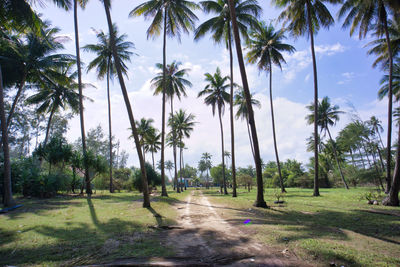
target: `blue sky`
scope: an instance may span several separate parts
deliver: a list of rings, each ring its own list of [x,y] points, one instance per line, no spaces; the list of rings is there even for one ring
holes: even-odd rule
[[[346,113],[332,130],[334,136],[348,122],[355,109],[364,121],[373,115],[380,117],[386,130],[387,100],[377,101],[377,93],[383,72],[372,68],[373,57],[367,55],[364,47],[368,40],[359,41],[357,34],[350,38],[348,30],[342,30],[340,21],[328,30],[321,29],[315,40],[316,47],[320,98],[328,95],[334,104],[338,104]],[[273,69],[273,85],[278,145],[281,159],[293,158],[306,163],[311,154],[306,152],[305,139],[312,133],[312,127],[307,125],[304,118],[307,113],[305,106],[313,101],[313,79],[309,40],[305,37],[300,37],[295,40],[290,37],[286,41],[296,47],[295,54],[285,56],[287,62],[282,71]],[[193,35],[183,36],[180,43],[175,39],[168,39],[167,48],[167,62],[174,60],[181,61],[183,66],[191,69],[188,78],[194,85],[188,91],[188,97],[183,99],[181,103],[175,103],[176,108],[183,108],[195,115],[198,122],[190,140],[186,142],[188,148],[185,152],[185,162],[196,166],[202,152],[210,152],[213,156],[214,164],[220,163],[220,135],[217,117],[212,117],[211,108],[204,105],[202,99],[197,99],[197,93],[204,88],[204,73],[208,72],[213,73],[218,65],[225,75],[229,75],[229,62],[228,53],[223,45],[215,45],[208,35],[198,42],[193,42]],[[146,31],[150,23],[142,18],[128,18],[129,11],[142,2],[137,0],[114,0],[112,11],[113,22],[117,23],[120,33],[127,33],[129,41],[135,42],[137,56],[133,57],[129,69],[129,78],[127,85],[134,112],[135,119],[154,117],[156,128],[161,129],[161,97],[152,95],[149,82],[157,71],[154,67],[155,63],[162,62],[162,38],[147,39]],[[247,65],[250,87],[262,104],[262,108],[256,111],[256,121],[260,142],[263,161],[274,160],[269,104],[267,92],[268,82],[266,72],[259,72],[255,66]],[[105,81],[97,80],[95,72],[84,72],[83,80],[95,85],[97,89],[86,89],[85,94],[95,100],[93,103],[85,103],[86,129],[94,128],[100,123],[107,130],[107,117]],[[127,139],[129,123],[119,85],[116,81],[112,86],[112,103],[113,129],[123,148],[130,154],[128,165],[138,165],[133,141]],[[80,46],[97,42],[92,28],[107,31],[104,9],[100,1],[90,1],[85,11],[79,10]],[[59,9],[48,3],[46,7],[34,7],[47,19],[62,30],[61,35],[69,36],[72,40],[65,44],[68,53],[75,54],[73,14]],[[243,166],[253,163],[245,123],[236,121],[237,165]],[[262,19],[268,22],[276,18],[281,11],[271,6],[270,1],[258,1],[263,9]],[[79,119],[77,115],[70,123],[68,138],[72,141],[79,137]],[[229,118],[227,108],[224,123],[226,150],[230,151]],[[82,61],[88,64],[94,55],[82,52]],[[237,66],[235,53],[235,66],[234,81],[241,82]],[[197,25],[205,21],[208,16],[197,10],[199,20]],[[337,7],[329,6],[332,14],[336,19]],[[168,148],[166,158],[172,160],[172,152]]]

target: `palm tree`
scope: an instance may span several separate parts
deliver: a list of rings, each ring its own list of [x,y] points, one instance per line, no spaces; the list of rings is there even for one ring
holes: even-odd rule
[[[284,21],[284,25],[289,24],[287,28],[294,37],[307,35],[310,38],[312,59],[313,63],[314,87],[314,117],[318,119],[318,90],[317,69],[314,45],[314,35],[319,31],[320,27],[328,28],[335,22],[329,11],[324,4],[324,2],[334,3],[338,3],[342,0],[274,0],[277,6],[286,8],[279,16],[278,20]],[[314,167],[315,171],[314,176],[314,189],[313,196],[319,196],[318,173],[318,145],[315,143],[314,158],[315,158]],[[318,125],[316,120],[314,123],[314,141],[317,142],[318,130]]]
[[[205,36],[206,33],[211,33],[215,43],[220,43],[224,42],[229,52],[230,58],[230,117],[231,135],[232,165],[233,197],[237,197],[236,186],[235,148],[234,135],[234,122],[233,109],[234,103],[233,99],[234,93],[233,68],[232,38],[231,21],[231,17],[227,0],[208,0],[199,2],[206,14],[212,13],[217,16],[206,21],[195,30],[195,35],[194,39],[197,40]],[[257,18],[261,12],[261,8],[256,1],[250,0],[236,0],[234,1],[238,26],[243,39],[248,39],[248,28],[253,28],[258,26]]]
[[[381,144],[382,148],[383,149],[384,149],[384,145],[381,137],[380,132],[383,132],[383,128],[379,119],[374,116],[372,116],[368,122],[367,120],[367,124],[370,128],[371,133],[374,137],[376,135],[378,136],[379,142],[378,141],[376,143],[376,148],[378,152],[379,157],[381,164],[383,172],[385,168],[383,161],[383,159],[381,149],[379,146],[379,143]]]
[[[155,130],[149,132],[145,137],[144,143],[147,152],[151,152],[152,153],[152,157],[153,169],[155,169],[154,153],[156,153],[159,151],[161,143],[160,138],[161,140],[161,134],[159,134],[157,129],[153,129]]]
[[[254,160],[255,160],[256,169],[257,177],[257,197],[256,201],[254,205],[258,207],[262,207],[266,208],[268,207],[264,199],[263,193],[264,193],[263,185],[262,170],[262,163],[260,155],[258,140],[255,122],[254,118],[254,114],[251,103],[251,97],[250,90],[248,84],[246,72],[244,63],[242,50],[240,41],[239,30],[236,14],[235,8],[233,0],[228,0],[232,24],[233,33],[235,41],[238,61],[244,90],[248,109],[249,113],[249,122],[251,126],[252,138],[254,146],[255,156]]]
[[[332,106],[328,97],[324,97],[321,102],[318,106],[318,116],[317,122],[321,129],[321,133],[323,130],[325,135],[327,131],[331,144],[335,144],[330,132],[329,127],[335,125],[339,118],[339,114],[344,113],[339,110],[339,106],[336,105]],[[346,189],[349,189],[344,177],[338,158],[337,151],[334,145],[332,145],[334,155],[341,177],[342,181],[344,184]],[[315,123],[314,110],[314,105],[312,104],[306,107],[312,112],[306,117],[309,125]]]
[[[247,127],[250,144],[253,157],[255,159],[255,155],[253,145],[249,123],[248,112],[246,100],[244,93],[244,91],[242,87],[240,87],[240,90],[236,92],[235,96],[234,105],[237,106],[237,111],[235,116],[238,120],[240,117],[243,121],[245,118]],[[261,108],[261,102],[256,99],[255,99],[253,94],[251,94],[251,105],[257,107],[257,108]]]
[[[130,12],[129,16],[133,17],[142,15],[146,18],[153,18],[152,22],[147,31],[147,38],[160,35],[162,28],[163,30],[163,81],[165,81],[163,85],[162,108],[162,119],[161,142],[161,167],[162,189],[162,196],[168,196],[165,185],[164,155],[165,145],[165,106],[167,89],[166,64],[166,40],[167,36],[173,37],[177,36],[179,41],[181,36],[181,31],[188,34],[190,30],[194,29],[194,22],[198,19],[192,10],[197,9],[198,5],[193,2],[185,0],[150,0],[139,5]]]
[[[124,80],[123,73],[121,67],[121,62],[119,58],[117,49],[115,43],[115,36],[112,34],[110,34],[110,43],[118,77],[121,89],[124,99],[127,110],[132,132],[134,139],[139,160],[142,177],[143,201],[143,208],[150,208],[150,201],[148,189],[148,183],[146,171],[145,166],[145,162],[141,150],[141,146],[137,130],[135,125],[135,121],[132,110],[129,98]],[[109,32],[113,32],[113,25],[110,12],[111,5],[110,4],[110,0],[103,0],[107,21]]]
[[[172,177],[171,171],[174,167],[174,163],[172,161],[168,160],[165,162],[165,169],[167,169],[169,171],[170,175],[171,179]]]
[[[152,125],[154,121],[152,118],[148,119],[143,118],[139,121],[136,121],[136,126],[138,134],[140,144],[142,148],[143,158],[145,162],[145,155],[146,151],[145,146],[145,139],[155,131],[155,129]],[[133,137],[133,135],[130,136]]]
[[[211,157],[212,157],[210,153],[206,152],[202,154],[201,161],[202,161],[204,162],[204,166],[207,172],[207,176],[206,189],[210,188],[209,187],[209,172],[212,167]]]
[[[102,31],[96,33],[98,44],[90,44],[83,47],[83,50],[89,52],[96,53],[96,58],[88,64],[87,72],[95,68],[96,68],[98,78],[103,80],[106,75],[107,89],[108,111],[109,137],[109,148],[110,160],[109,164],[110,166],[109,170],[110,174],[110,193],[114,192],[113,186],[112,167],[113,158],[112,147],[112,132],[111,113],[110,90],[110,79],[112,80],[116,74],[115,62],[112,59],[112,53],[110,45],[110,37]],[[125,41],[127,37],[125,34],[118,36],[118,30],[115,24],[113,26],[113,33],[115,37],[115,43],[119,57],[120,57],[122,66],[121,67],[122,72],[127,76],[127,67],[124,62],[125,61],[130,62],[130,57],[133,53],[127,50],[133,48],[134,48],[134,43]]]
[[[180,150],[180,168],[181,180],[182,178],[182,168],[183,150],[184,146],[183,139],[186,138],[190,138],[190,134],[194,129],[195,122],[194,121],[195,116],[192,113],[188,114],[183,110],[181,109],[175,113],[171,118],[171,122],[170,124],[174,129],[175,134],[176,132],[176,138],[178,142]],[[185,184],[185,189],[186,187],[186,182]]]
[[[179,146],[179,142],[177,138],[176,139],[177,134],[177,130],[175,126],[174,127],[173,113],[170,113],[170,115],[168,121],[168,125],[170,128],[170,132],[168,133],[166,141],[167,141],[167,145],[174,148],[173,154],[174,162],[174,182],[177,187],[177,193],[180,193],[180,187],[178,183],[178,173],[177,169],[178,167],[177,162],[177,158],[176,147]]]
[[[358,27],[359,29],[359,39],[365,38],[368,32],[373,29],[379,37],[380,36],[385,35],[387,50],[385,53],[388,60],[388,65],[384,64],[385,68],[389,67],[388,92],[388,121],[387,144],[387,163],[386,168],[388,182],[391,178],[391,146],[392,124],[392,103],[393,89],[392,85],[393,67],[393,55],[388,24],[390,13],[390,6],[387,0],[365,1],[346,0],[339,11],[339,17],[343,17],[347,14],[342,27],[349,27],[351,24],[350,33],[351,36]]]
[[[283,29],[276,32],[272,24],[268,25],[260,21],[260,27],[254,29],[254,31],[250,33],[250,38],[248,45],[249,52],[247,54],[248,63],[257,63],[259,70],[264,70],[268,72],[270,77],[269,83],[270,91],[270,101],[274,146],[276,159],[280,181],[281,191],[286,192],[284,187],[280,164],[276,139],[275,122],[273,106],[272,87],[272,64],[279,67],[282,71],[282,63],[286,63],[284,58],[281,52],[293,53],[296,49],[292,46],[282,42],[285,38]]]
[[[225,91],[230,86],[226,83],[229,79],[229,76],[222,77],[220,69],[217,67],[215,74],[206,73],[205,76],[206,76],[205,81],[209,83],[205,87],[200,93],[199,91],[198,97],[206,95],[204,102],[207,105],[211,105],[212,109],[213,117],[215,114],[215,109],[218,108],[218,115],[220,124],[221,136],[221,144],[222,148],[221,152],[222,156],[223,178],[224,194],[228,194],[226,187],[225,166],[224,151],[224,136],[223,131],[222,116],[224,112],[225,107],[225,103],[229,103],[230,99],[230,94]]]

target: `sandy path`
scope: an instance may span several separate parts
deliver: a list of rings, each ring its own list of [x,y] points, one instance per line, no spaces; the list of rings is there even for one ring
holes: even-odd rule
[[[272,253],[269,248],[255,241],[236,227],[232,226],[217,213],[221,212],[219,207],[212,206],[206,196],[203,195],[201,191],[192,191],[184,203],[177,205],[179,216],[179,229],[169,230],[165,239],[164,244],[175,249],[177,258],[186,258],[212,266],[220,265],[237,266],[307,266],[303,263],[296,259],[284,257],[282,253]]]

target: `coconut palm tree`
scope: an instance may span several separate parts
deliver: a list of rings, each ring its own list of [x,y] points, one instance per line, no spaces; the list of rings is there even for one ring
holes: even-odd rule
[[[115,62],[116,70],[124,100],[127,109],[128,117],[130,122],[132,133],[134,139],[137,152],[139,160],[141,172],[143,191],[143,208],[150,208],[150,201],[148,187],[148,183],[144,159],[142,154],[140,141],[137,130],[135,124],[135,120],[133,114],[132,109],[126,87],[121,66],[121,62],[119,58],[117,49],[115,43],[115,37],[112,33],[110,36],[110,43],[112,50],[113,58]],[[111,6],[110,4],[110,0],[103,0],[104,7],[106,15],[109,32],[113,32],[113,25],[111,16],[110,11]]]
[[[328,28],[334,23],[334,20],[326,6],[325,7],[324,2],[334,3],[338,3],[342,0],[274,0],[274,3],[279,7],[286,8],[280,15],[278,19],[279,21],[283,21],[289,32],[296,37],[305,35],[310,38],[314,80],[314,117],[318,118],[318,90],[317,69],[314,45],[314,35],[318,32],[321,27]],[[318,146],[316,143],[314,146],[315,149],[314,154],[315,162],[314,171],[314,189],[313,196],[319,196],[318,173]],[[318,125],[316,120],[314,123],[314,141],[317,142],[318,130]]]
[[[208,83],[204,89],[200,93],[199,91],[198,97],[206,96],[204,102],[206,105],[210,105],[212,108],[212,112],[214,117],[216,108],[217,108],[220,125],[221,135],[221,144],[222,148],[221,152],[222,156],[223,178],[224,194],[228,194],[226,187],[225,166],[224,151],[224,136],[223,131],[222,116],[224,112],[225,108],[225,103],[229,103],[230,99],[230,94],[226,91],[229,86],[227,83],[230,78],[227,76],[222,77],[220,69],[217,67],[215,74],[205,73],[205,81]]]
[[[109,170],[110,174],[110,193],[114,192],[113,186],[112,167],[113,158],[112,147],[112,132],[111,113],[110,90],[110,78],[112,81],[116,74],[115,62],[112,59],[112,53],[110,45],[110,37],[102,31],[96,33],[98,44],[90,44],[83,47],[83,50],[89,52],[96,53],[96,57],[89,64],[86,71],[89,71],[96,68],[98,78],[103,80],[106,76],[107,88],[108,112],[109,136],[109,148],[110,160],[109,164],[110,166]],[[115,23],[113,26],[113,33],[115,36],[115,43],[119,57],[120,57],[122,66],[121,67],[122,72],[127,76],[127,67],[125,62],[130,62],[130,57],[134,54],[128,50],[134,48],[134,44],[131,42],[125,41],[127,37],[125,34],[118,36],[118,30]]]
[[[237,111],[235,116],[238,120],[240,117],[243,121],[245,118],[247,127],[250,144],[253,157],[254,158],[255,157],[252,139],[250,129],[249,122],[247,105],[246,100],[244,93],[243,87],[239,87],[239,89],[236,93],[234,99],[234,105],[237,106]],[[251,105],[257,107],[257,108],[261,108],[261,102],[256,99],[255,99],[253,94],[251,94]]]
[[[334,126],[339,119],[339,114],[344,113],[339,110],[339,106],[336,105],[332,106],[328,97],[324,97],[321,102],[318,106],[319,111],[318,112],[318,116],[317,122],[321,129],[321,133],[323,130],[325,135],[327,131],[331,144],[335,143],[330,133],[329,126]],[[349,189],[343,174],[338,158],[337,151],[334,144],[332,145],[333,153],[340,173],[342,181],[346,189]],[[307,107],[311,113],[306,117],[309,125],[314,124],[315,120],[314,114],[314,105],[312,104]]]
[[[263,22],[260,22],[260,26],[254,29],[250,34],[250,38],[248,42],[248,49],[247,58],[249,63],[257,63],[259,70],[264,70],[269,73],[270,101],[272,124],[272,129],[274,142],[274,146],[276,159],[280,181],[281,191],[286,192],[284,187],[280,164],[277,145],[275,127],[275,123],[272,92],[272,64],[273,64],[282,70],[282,63],[286,63],[282,53],[283,52],[293,53],[296,49],[292,46],[282,42],[286,38],[283,30],[276,31],[272,25],[273,24],[267,25]]]
[[[210,170],[212,167],[211,157],[212,157],[210,153],[206,152],[202,154],[201,161],[202,161],[204,162],[204,166],[207,173],[206,189],[210,188],[209,187],[209,174]]]
[[[152,156],[153,169],[155,169],[154,153],[156,153],[159,151],[161,143],[160,138],[161,140],[161,134],[159,134],[157,129],[153,129],[153,131],[150,131],[145,137],[144,144],[146,151],[147,152],[151,152]]]
[[[210,0],[206,1],[201,1],[200,4],[204,12],[208,14],[212,13],[216,15],[199,26],[195,31],[195,35],[194,39],[198,40],[203,37],[208,33],[212,33],[212,38],[215,43],[224,43],[229,51],[230,59],[230,78],[231,76],[230,85],[230,121],[231,131],[232,169],[233,191],[233,197],[237,197],[236,186],[235,150],[234,133],[233,99],[234,93],[233,68],[231,17],[227,0]],[[238,26],[243,39],[248,39],[248,28],[258,27],[257,18],[261,12],[261,8],[257,3],[257,1],[251,0],[236,0],[234,1]]]
[[[194,22],[199,19],[192,11],[198,8],[197,4],[191,1],[183,0],[150,0],[141,4],[132,10],[129,15],[130,17],[134,17],[143,15],[146,19],[153,18],[152,22],[147,31],[147,38],[159,36],[163,29],[163,81],[168,81],[167,80],[166,59],[166,40],[167,36],[172,37],[176,37],[180,40],[182,31],[185,33],[189,33],[189,31],[194,29]],[[162,188],[162,196],[168,196],[165,185],[164,155],[165,151],[165,107],[167,88],[167,83],[163,83],[162,106],[162,119],[161,142],[161,166]]]
[[[343,4],[338,14],[340,18],[347,16],[346,17],[343,24],[343,27],[350,27],[350,34],[351,36],[358,27],[359,29],[359,38],[361,39],[366,37],[367,33],[373,29],[378,36],[385,35],[386,43],[386,47],[385,56],[388,60],[388,64],[384,64],[385,68],[389,68],[388,89],[388,121],[387,144],[387,158],[386,171],[388,183],[388,187],[390,187],[391,173],[391,146],[392,124],[392,107],[393,87],[392,83],[393,69],[393,54],[389,30],[388,22],[390,19],[390,6],[387,0],[378,0],[374,1],[370,0],[366,1],[362,1],[346,0]]]
[[[171,171],[174,167],[174,163],[172,161],[168,160],[166,161],[165,162],[165,169],[167,169],[169,171],[170,175],[171,179],[172,177]],[[175,187],[175,182],[174,185]],[[175,188],[174,189],[175,191]]]
[[[152,118],[148,119],[143,118],[139,121],[136,121],[136,127],[138,134],[140,144],[142,148],[143,158],[145,162],[146,144],[146,140],[147,136],[151,135],[155,130],[155,128],[151,125],[155,122],[154,121]],[[132,135],[129,137],[131,138],[134,136]]]

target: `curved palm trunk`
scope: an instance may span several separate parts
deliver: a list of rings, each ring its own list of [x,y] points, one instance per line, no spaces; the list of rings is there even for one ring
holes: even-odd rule
[[[336,149],[334,145],[334,143],[330,132],[328,126],[327,128],[328,134],[331,141],[333,145],[332,146],[336,162],[341,176],[342,181],[345,186],[346,189],[350,189],[349,188],[344,177],[341,167],[339,163],[339,162]]]
[[[222,156],[222,160],[223,174],[223,184],[224,194],[228,194],[226,186],[225,168],[224,149],[224,140],[223,127],[222,120],[221,109],[222,108],[218,107],[218,112],[220,125],[221,137]]]
[[[55,108],[53,107],[50,113],[50,114],[47,125],[45,138],[44,141],[44,147],[45,147],[48,141],[51,125],[52,119],[55,112]]]
[[[127,110],[129,119],[131,125],[132,131],[140,164],[141,172],[142,176],[143,196],[143,207],[150,207],[150,201],[148,189],[148,183],[144,161],[143,156],[141,151],[141,147],[137,131],[133,114],[131,107],[129,98],[121,69],[121,64],[117,52],[115,45],[115,37],[113,34],[110,34],[110,42],[119,81]],[[105,9],[109,31],[111,33],[113,32],[112,22],[109,8],[110,4],[109,0],[105,0],[103,1]]]
[[[9,113],[7,119],[7,129],[8,131],[11,121],[12,117],[14,114],[16,106],[21,95],[23,91],[25,83],[27,76],[26,70],[25,72],[24,70],[23,76],[21,80],[20,87],[19,85],[17,93],[15,97]]]
[[[109,150],[110,160],[109,165],[110,171],[109,169],[110,181],[110,185],[109,187],[110,193],[114,193],[113,182],[113,175],[112,164],[113,160],[112,149],[112,131],[111,112],[110,93],[110,87],[109,83],[110,77],[110,72],[111,54],[109,58],[108,57],[107,74],[107,88],[108,108],[108,113],[109,133]]]
[[[86,189],[86,193],[90,196],[92,193],[91,186],[90,182],[89,169],[86,158],[87,153],[86,142],[85,130],[84,123],[84,115],[82,87],[82,76],[81,69],[80,52],[79,39],[78,16],[78,0],[74,0],[74,19],[75,37],[76,57],[77,63],[78,77],[79,99],[79,107],[80,117],[81,131],[82,147],[84,158],[85,175]]]
[[[162,110],[162,122],[161,143],[161,174],[162,190],[162,194],[160,195],[164,196],[168,197],[168,196],[165,183],[165,112],[166,106],[165,108],[166,102],[166,82],[165,84],[166,76],[166,21],[167,15],[166,17],[166,13],[164,10],[164,26],[163,47],[163,77]]]
[[[232,163],[231,161],[233,189],[232,197],[237,197],[237,189],[236,191],[237,185],[236,178],[235,157],[235,150],[234,125],[233,104],[234,87],[233,84],[233,58],[232,47],[231,32],[230,25],[228,22],[228,42],[230,61],[230,78],[231,76],[230,83],[230,113],[231,135],[231,157]]]
[[[276,138],[275,126],[274,113],[273,105],[272,88],[272,65],[271,58],[269,58],[270,75],[270,79],[269,84],[270,82],[270,102],[271,112],[272,124],[273,136],[275,153],[279,176],[280,182],[281,191],[282,193],[286,192],[284,185],[282,176],[281,169],[278,152]]]
[[[362,140],[362,145],[365,152],[365,156],[366,155],[369,167],[370,168],[372,168],[372,165],[368,155],[368,151],[366,147],[364,142]]]
[[[10,155],[9,150],[8,132],[7,130],[5,110],[4,99],[4,95],[2,75],[1,65],[0,68],[0,112],[2,139],[3,150],[4,160],[4,171],[3,175],[4,181],[3,190],[3,201],[4,207],[11,207],[15,205],[15,202],[12,195],[11,171]]]
[[[356,167],[356,166],[353,153],[351,148],[349,149],[350,151],[350,153],[352,161],[353,166]]]
[[[383,185],[381,174],[380,170],[379,169],[377,162],[377,159],[375,153],[372,153],[373,161],[374,166],[378,177],[378,181],[380,186],[381,186],[382,190],[386,190],[385,189]]]
[[[307,0],[306,4],[307,6],[307,16],[309,32],[311,43],[311,49],[313,65],[314,83],[314,189],[313,196],[320,196],[319,189],[319,179],[318,181],[319,174],[318,151],[318,95],[318,91],[317,70],[316,59],[314,45],[314,40],[313,29],[311,21],[311,11],[310,4],[311,6],[310,0]]]
[[[255,155],[255,162],[257,178],[257,197],[256,201],[254,205],[258,207],[262,207],[266,208],[268,207],[264,199],[263,180],[262,175],[261,160],[258,140],[255,122],[253,109],[251,103],[251,97],[247,79],[243,57],[240,40],[236,17],[236,13],[233,0],[228,0],[232,22],[232,26],[234,34],[235,41],[238,60],[242,79],[243,87],[246,99],[247,106],[249,114],[249,121],[251,128],[252,137],[254,145]]]
[[[377,145],[377,149],[379,158],[381,165],[382,170],[384,171],[385,169],[384,163],[382,157],[382,153],[379,147],[379,145]]]
[[[255,155],[254,150],[253,143],[251,135],[250,126],[248,118],[248,115],[246,115],[246,122],[248,133],[250,144],[252,152],[253,158],[254,159],[255,159]]]
[[[388,28],[387,19],[384,20],[384,25],[386,41],[388,49],[389,65],[389,79],[388,102],[388,121],[387,144],[387,158],[386,171],[387,175],[386,177],[387,183],[386,192],[390,192],[391,182],[391,146],[392,124],[392,105],[393,99],[392,101],[393,95],[392,81],[393,73],[393,58],[392,51],[389,34]],[[384,5],[382,1],[383,0],[380,0],[380,4]],[[383,6],[383,10],[385,10],[384,6]]]

